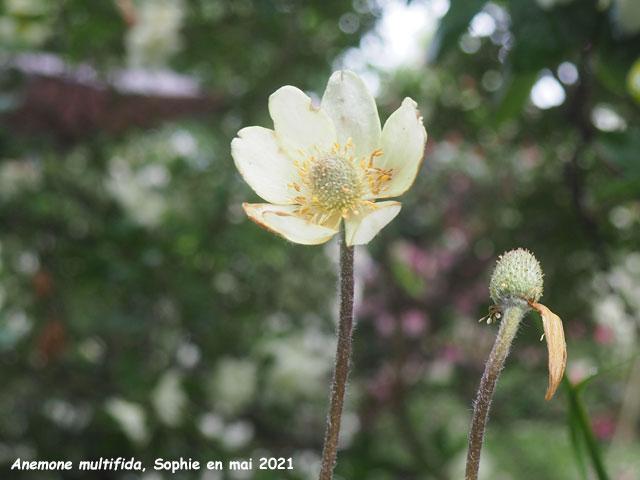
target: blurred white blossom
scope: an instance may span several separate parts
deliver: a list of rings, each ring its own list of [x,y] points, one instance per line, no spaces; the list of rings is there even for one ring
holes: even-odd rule
[[[613,11],[613,15],[614,21],[621,33],[628,35],[634,35],[640,31],[640,2],[637,0],[614,0]]]
[[[50,398],[43,404],[43,414],[49,418],[55,423],[62,428],[79,430],[85,426],[89,422],[91,415],[91,409],[87,406],[83,406],[79,407],[68,402],[62,399],[54,398]]]
[[[5,0],[5,11],[10,15],[18,17],[42,15],[48,12],[48,2],[45,0]]]
[[[557,6],[561,6],[570,3],[575,0],[536,0],[536,2],[541,8],[546,9],[551,9]]]
[[[102,361],[104,356],[105,350],[105,345],[103,341],[98,337],[90,337],[78,342],[77,348],[78,352],[83,358],[89,362],[94,363],[98,363]]]
[[[243,409],[252,399],[256,390],[256,381],[257,371],[256,366],[253,361],[246,359],[223,358],[219,361],[213,377],[212,389],[212,402],[218,411],[231,415]]]
[[[312,329],[285,337],[268,340],[260,350],[273,361],[267,373],[266,392],[268,396],[282,400],[294,400],[300,398],[317,398],[325,392],[333,365],[335,352],[335,337]]]
[[[181,422],[183,410],[187,400],[187,398],[181,386],[181,376],[176,370],[168,370],[160,379],[152,394],[152,402],[158,416],[164,423],[170,426],[176,426]]]
[[[181,49],[182,43],[180,32],[184,18],[185,8],[182,0],[141,0],[136,11],[136,23],[128,32],[125,40],[129,62],[132,66],[141,67],[159,67],[165,65],[170,57]]]
[[[33,320],[29,318],[24,310],[16,310],[4,313],[3,320],[0,324],[0,335],[4,337],[4,341],[10,343],[16,342],[27,335],[33,329]]]
[[[209,439],[217,439],[221,437],[224,432],[224,422],[221,416],[210,412],[203,415],[200,418],[198,422],[198,427],[203,436]]]
[[[35,162],[19,160],[3,160],[0,164],[0,198],[5,199],[12,197],[22,192],[36,189],[41,182],[42,174],[40,167]]]
[[[209,470],[204,469],[200,477],[200,480],[221,480],[223,479],[223,475],[221,471]]]
[[[293,456],[296,460],[296,467],[305,480],[315,480],[319,474],[321,466],[321,459],[317,452],[310,450],[296,451]]]
[[[192,157],[198,154],[199,150],[199,147],[196,139],[192,133],[186,130],[180,129],[174,131],[169,138],[169,142],[176,155],[187,157]]]
[[[0,42],[4,48],[9,45],[29,48],[38,47],[47,39],[51,32],[51,28],[50,21],[53,16],[51,11],[56,2],[48,2],[44,0],[5,0],[4,5],[4,15],[0,16]]]
[[[253,437],[255,429],[252,424],[246,421],[237,421],[226,426],[222,437],[222,441],[227,448],[232,449],[239,449],[247,445]]]
[[[106,189],[121,205],[134,221],[144,226],[153,227],[158,224],[166,210],[166,201],[164,196],[149,185],[146,176],[133,171],[129,164],[123,159],[115,156],[111,161],[109,167],[109,176],[105,183]]]
[[[568,362],[567,369],[567,376],[572,384],[576,384],[589,377],[597,373],[597,367],[592,358],[586,357],[580,358],[573,358]]]
[[[594,308],[594,315],[597,321],[598,325],[606,328],[612,333],[614,342],[617,348],[615,350],[616,354],[623,356],[627,356],[633,351],[635,344],[635,319],[628,314],[625,310],[625,305],[622,299],[616,294],[610,294],[597,302]]]
[[[357,433],[360,431],[360,420],[358,416],[355,412],[345,411],[342,418],[339,442],[340,448],[348,448],[353,442]]]
[[[136,443],[142,444],[146,443],[149,437],[149,433],[146,424],[146,413],[142,406],[136,403],[127,401],[121,398],[113,397],[105,401],[105,410],[118,424],[127,437]]]
[[[197,365],[200,359],[201,355],[200,350],[198,346],[192,343],[185,341],[179,345],[176,351],[176,358],[178,362],[182,367],[187,368],[192,368]]]
[[[593,281],[593,288],[596,292],[603,291],[608,293],[596,297],[593,306],[593,314],[598,326],[604,329],[604,334],[611,337],[611,341],[615,347],[614,351],[616,355],[623,357],[631,355],[635,348],[639,324],[640,310],[640,253],[631,252],[620,257],[613,268],[608,272],[597,275]],[[605,335],[604,340],[609,340]]]

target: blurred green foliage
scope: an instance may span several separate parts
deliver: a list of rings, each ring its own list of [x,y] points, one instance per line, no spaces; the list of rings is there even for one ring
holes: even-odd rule
[[[227,478],[310,479],[317,474],[334,346],[336,244],[309,248],[291,244],[246,220],[240,204],[256,198],[234,170],[228,143],[242,125],[272,126],[266,110],[268,95],[288,83],[320,96],[332,68],[357,68],[379,81],[378,102],[383,121],[408,95],[419,103],[429,135],[425,159],[415,185],[402,199],[402,214],[369,245],[357,251],[357,329],[337,477],[352,480],[462,478],[472,401],[496,328],[477,323],[489,307],[488,280],[496,256],[519,245],[534,251],[546,274],[544,302],[564,319],[568,343],[568,378],[574,384],[599,372],[580,393],[596,443],[611,479],[635,479],[638,471],[640,366],[636,356],[640,302],[640,142],[637,68],[640,14],[634,0],[451,1],[445,14],[442,2],[413,0],[438,19],[435,31],[427,34],[420,59],[392,70],[376,68],[374,58],[354,67],[344,53],[372,41],[394,2],[153,0],[80,1],[6,0],[0,10],[0,347],[0,478],[33,479]],[[549,404],[543,401],[546,384],[546,347],[539,342],[538,317],[530,314],[525,321],[497,389],[483,456],[483,478],[546,479],[587,478],[593,466],[572,437],[571,397],[560,391]],[[182,456],[202,461],[291,456],[295,469],[277,472],[254,470],[250,476],[198,472],[152,473],[154,458],[176,459]],[[145,461],[145,475],[105,471],[90,477],[80,472],[19,473],[8,469],[16,458],[81,460],[121,456]],[[153,89],[130,91],[117,82],[118,73],[167,71],[182,74],[170,96]],[[557,93],[550,104],[544,81]]]

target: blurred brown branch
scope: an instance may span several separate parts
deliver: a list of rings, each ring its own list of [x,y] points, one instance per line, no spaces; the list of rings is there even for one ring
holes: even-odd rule
[[[64,143],[69,143],[99,133],[119,134],[132,127],[148,127],[159,122],[187,116],[210,113],[219,110],[221,102],[218,98],[203,94],[192,95],[138,94],[119,91],[108,83],[86,82],[70,76],[54,76],[35,74],[27,74],[25,84],[20,93],[21,103],[19,107],[8,115],[3,122],[6,128],[12,131],[34,133],[48,133]]]

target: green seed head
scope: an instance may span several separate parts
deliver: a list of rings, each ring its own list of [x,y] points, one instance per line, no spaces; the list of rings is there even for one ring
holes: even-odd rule
[[[526,305],[527,300],[538,301],[542,295],[543,289],[543,273],[538,261],[532,253],[520,248],[505,253],[499,259],[492,275],[489,289],[492,300],[502,309],[515,305]]]

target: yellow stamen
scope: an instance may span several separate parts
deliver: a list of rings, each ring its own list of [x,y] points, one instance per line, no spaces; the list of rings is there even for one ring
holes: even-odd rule
[[[305,155],[301,149],[297,151],[304,159],[293,162],[299,176],[299,180],[288,185],[301,195],[289,200],[302,206],[294,212],[306,217],[309,222],[320,224],[331,221],[332,226],[337,226],[336,214],[348,221],[351,215],[362,215],[366,207],[374,210],[379,208],[373,201],[361,199],[374,197],[389,187],[384,184],[392,179],[391,169],[384,170],[374,165],[376,158],[382,155],[382,149],[376,149],[368,156],[355,156],[348,151],[354,147],[350,137],[344,146],[335,141],[330,151],[322,151],[317,145],[313,146],[314,155]]]

